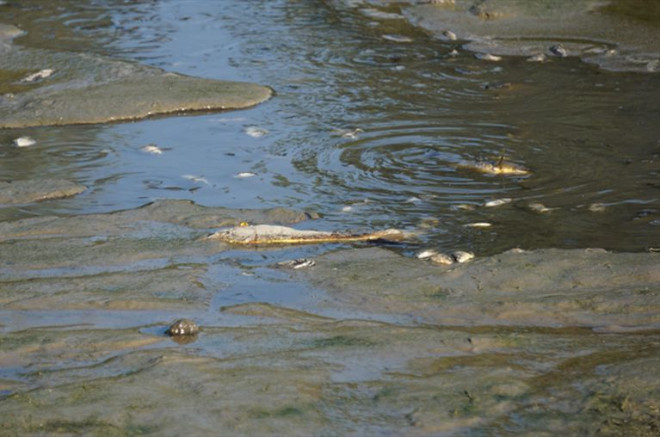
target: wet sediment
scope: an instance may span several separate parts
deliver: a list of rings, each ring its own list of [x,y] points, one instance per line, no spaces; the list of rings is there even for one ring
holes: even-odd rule
[[[203,111],[216,111],[248,108],[269,99],[273,93],[270,88],[255,84],[199,78],[164,71],[158,68],[87,53],[60,52],[22,47],[12,40],[21,33],[20,29],[6,24],[0,30],[0,128],[16,128],[41,126],[102,123],[134,120],[153,116],[179,114]],[[47,75],[38,73],[48,71]]]
[[[43,215],[0,222],[0,420],[7,435],[216,435],[221,428],[223,435],[447,435],[515,433],[539,435],[658,435],[660,422],[657,369],[660,364],[660,264],[657,253],[615,253],[599,249],[511,251],[443,266],[408,256],[418,246],[413,240],[387,249],[360,243],[293,249],[287,246],[241,248],[207,237],[219,229],[247,224],[290,225],[308,220],[312,215],[284,208],[265,210],[205,207],[186,200],[159,200],[139,208],[101,214]],[[178,95],[217,88],[216,104],[226,96],[223,82],[179,76],[132,62],[22,47],[6,39],[18,36],[17,28],[0,27],[6,38],[0,54],[0,120],[10,126],[111,121],[191,108]],[[0,204],[22,205],[80,194],[86,187],[60,179],[0,182]],[[442,10],[480,22],[505,23],[499,2],[462,2],[457,0],[414,6]],[[392,20],[402,16],[396,6],[382,11],[370,6],[363,11],[373,19]],[[125,108],[111,94],[125,92],[144,88],[151,97],[131,97]],[[171,86],[174,94],[164,107],[152,99],[159,86]],[[242,98],[247,87],[255,92],[254,102],[270,94],[267,88],[236,84]],[[173,320],[186,320],[184,335],[169,336]],[[461,41],[468,39],[452,21],[448,23]],[[403,9],[404,16],[413,17],[424,9]],[[646,73],[654,60],[644,58]],[[52,74],[32,75],[52,67]],[[491,168],[503,174],[502,164]]]
[[[205,208],[186,201],[165,201],[122,212],[73,217],[44,217],[3,223],[0,247],[3,320],[0,361],[3,365],[1,418],[8,431],[25,435],[80,433],[133,433],[176,435],[184,431],[208,434],[221,427],[229,435],[290,433],[294,435],[390,432],[418,435],[515,428],[525,432],[582,432],[596,428],[609,432],[652,435],[658,424],[655,369],[659,363],[660,304],[658,254],[617,254],[600,250],[568,250],[513,251],[447,267],[404,256],[382,248],[347,248],[318,256],[311,268],[290,271],[275,281],[305,282],[316,298],[295,309],[268,303],[268,290],[260,290],[263,301],[224,305],[209,316],[213,295],[223,293],[223,279],[212,274],[215,257],[232,247],[204,237],[210,229],[244,222],[291,223],[307,218],[304,213],[279,209],[268,211]],[[134,314],[129,323],[110,327],[80,325],[89,310]],[[173,343],[166,335],[168,325],[178,313],[202,329],[187,342]],[[50,313],[51,327],[12,324],[11,311]],[[268,278],[270,267],[244,270]]]

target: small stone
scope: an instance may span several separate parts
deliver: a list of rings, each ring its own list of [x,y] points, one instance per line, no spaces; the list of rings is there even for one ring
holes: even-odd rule
[[[166,334],[170,336],[189,336],[196,335],[199,331],[198,325],[194,322],[188,319],[180,319],[175,322],[167,329]]]

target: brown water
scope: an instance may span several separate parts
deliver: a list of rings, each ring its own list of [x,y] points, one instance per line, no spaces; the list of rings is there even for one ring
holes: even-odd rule
[[[571,57],[538,64],[510,56],[498,62],[479,61],[459,43],[441,41],[401,19],[385,19],[349,2],[296,1],[3,2],[0,19],[29,31],[14,43],[51,50],[77,51],[129,59],[188,75],[255,82],[273,87],[276,97],[250,110],[152,119],[130,123],[0,130],[0,180],[65,179],[88,188],[72,198],[4,206],[0,212],[0,422],[7,423],[7,435],[217,435],[289,434],[294,435],[433,435],[553,434],[653,435],[658,431],[659,262],[647,249],[660,247],[660,74],[608,72]],[[336,245],[245,250],[203,240],[207,232],[240,222],[292,224],[315,229],[367,230],[394,227],[420,232],[420,239],[386,249],[336,251]],[[475,251],[478,261],[452,271],[410,257],[420,246]],[[531,170],[528,176],[491,176],[460,167],[462,162],[502,156]],[[164,336],[167,325],[179,317],[193,318],[203,329],[195,342],[181,345]],[[624,254],[541,251],[524,258],[495,255],[514,247],[572,249],[599,247]],[[279,260],[315,256],[318,266],[304,273],[272,268]],[[321,215],[319,219],[280,210],[263,213],[236,209],[285,207]],[[11,141],[26,134],[38,142],[27,148],[10,148]],[[149,143],[163,149],[159,156],[141,151]],[[488,208],[484,202],[505,198],[512,202]],[[542,203],[550,212],[533,212],[529,203]],[[490,222],[489,228],[464,227],[473,222]],[[381,10],[398,14],[396,5]]]

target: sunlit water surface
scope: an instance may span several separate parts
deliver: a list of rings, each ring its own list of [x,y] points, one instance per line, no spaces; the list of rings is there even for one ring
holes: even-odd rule
[[[6,219],[46,213],[71,214],[112,211],[136,207],[160,198],[187,198],[204,205],[259,208],[283,206],[318,212],[323,217],[307,227],[360,230],[393,227],[421,231],[421,243],[445,249],[467,249],[485,255],[516,247],[600,247],[622,251],[640,251],[660,245],[660,137],[657,126],[660,113],[660,77],[656,74],[609,73],[569,58],[538,64],[515,58],[494,62],[477,60],[458,43],[441,42],[399,20],[367,17],[356,8],[329,6],[320,1],[218,2],[199,1],[117,4],[110,10],[92,5],[62,8],[62,14],[42,18],[43,35],[30,34],[24,41],[48,47],[83,49],[146,63],[171,71],[210,78],[251,81],[271,86],[277,95],[269,102],[244,111],[161,118],[131,123],[24,130],[39,143],[30,149],[2,148],[1,178],[11,180],[42,176],[73,178],[91,188],[76,198],[2,210]],[[461,167],[461,162],[485,159],[496,160],[501,156],[532,171],[530,176],[492,176]],[[504,198],[512,201],[499,207],[483,207],[486,202]],[[156,156],[141,150],[151,143],[163,152]],[[23,131],[1,132],[4,144]],[[64,21],[68,37],[52,38]],[[529,207],[535,202],[549,209],[544,213]],[[469,227],[471,223],[487,222],[491,227]],[[91,36],[97,44],[82,41]]]

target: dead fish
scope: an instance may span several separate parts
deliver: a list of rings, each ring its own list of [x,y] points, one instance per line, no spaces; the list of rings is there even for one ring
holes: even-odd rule
[[[416,256],[419,259],[427,259],[431,258],[436,255],[438,255],[438,251],[437,251],[433,249],[426,249],[417,253]]]
[[[193,182],[203,183],[207,185],[210,185],[209,181],[205,178],[200,176],[190,175],[182,175],[182,178],[189,180]]]
[[[487,53],[476,53],[474,56],[476,59],[494,62],[497,62],[502,60],[501,56],[494,55]]]
[[[453,41],[457,40],[457,37],[455,33],[449,30],[446,30],[442,32],[442,35],[448,40]]]
[[[396,241],[403,240],[406,236],[401,230],[391,229],[361,234],[355,234],[307,230],[298,230],[284,226],[270,225],[251,225],[247,226],[241,226],[220,230],[207,238],[218,240],[232,244],[250,245],[269,244],[304,244],[334,242],[353,242],[383,240]]]
[[[526,175],[531,174],[529,170],[517,164],[504,161],[504,157],[502,155],[497,162],[487,161],[463,161],[458,163],[458,167],[465,168],[488,174],[501,175]]]
[[[140,149],[142,152],[151,154],[156,155],[160,155],[164,152],[159,147],[154,144],[148,144]]]
[[[560,44],[556,44],[549,47],[549,49],[550,53],[558,57],[567,57],[568,53],[566,49]]]
[[[23,83],[29,83],[45,79],[49,77],[54,73],[54,69],[44,69],[29,75],[23,78],[20,82]]]
[[[22,136],[24,137],[20,137],[13,140],[13,144],[17,147],[21,148],[22,147],[29,147],[34,145],[38,142],[32,138],[27,136]]]
[[[459,204],[457,205],[453,205],[449,208],[456,211],[472,211],[476,209],[476,206],[471,204]]]
[[[455,251],[450,254],[441,253],[437,253],[430,257],[430,261],[436,264],[447,265],[451,265],[457,263],[463,263],[467,262],[471,260],[475,257],[472,252],[462,251]]]
[[[303,258],[298,259],[283,261],[278,263],[278,266],[286,268],[297,269],[312,267],[316,265],[316,263],[313,259]]]
[[[471,260],[475,257],[474,253],[465,251],[454,251],[456,252],[452,252],[451,256],[457,264],[458,263],[463,263],[467,262]]]
[[[527,60],[529,62],[541,62],[539,63],[545,62],[546,58],[545,54],[541,53],[529,57]]]
[[[355,128],[353,129],[335,129],[333,132],[334,134],[343,138],[354,139],[358,138],[359,134],[364,133],[364,130],[360,128]]]
[[[450,265],[454,263],[455,262],[454,258],[450,255],[449,255],[442,253],[438,253],[430,258],[431,262],[435,263],[436,264],[446,265]]]
[[[487,222],[477,222],[473,223],[464,224],[463,227],[478,228],[487,228],[492,226],[492,224]]]
[[[401,35],[387,34],[383,35],[382,34],[382,38],[386,40],[398,43],[408,43],[413,42],[413,39],[409,37]]]
[[[530,211],[543,214],[544,213],[548,213],[556,209],[557,208],[549,208],[544,205],[541,203],[536,202],[532,202],[527,205],[527,207]]]
[[[504,205],[512,202],[512,198],[500,198],[502,199],[497,199],[485,202],[483,206],[486,207],[496,207]]]

